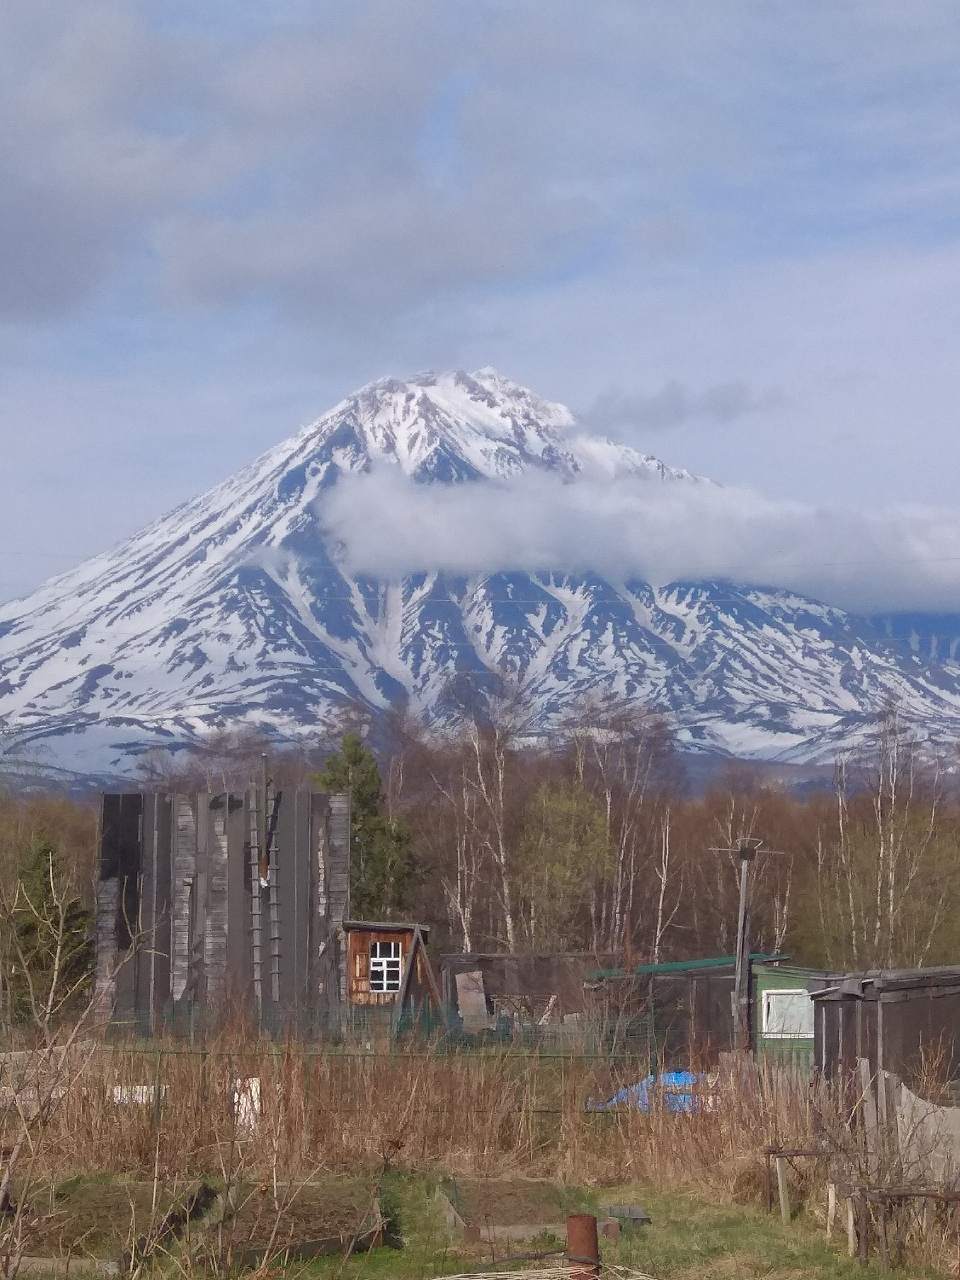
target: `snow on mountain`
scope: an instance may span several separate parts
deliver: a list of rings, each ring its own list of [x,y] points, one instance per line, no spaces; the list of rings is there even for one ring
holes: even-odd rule
[[[0,606],[0,748],[45,752],[60,766],[101,771],[122,768],[148,747],[196,742],[212,730],[248,726],[285,740],[316,736],[344,704],[362,703],[377,713],[400,701],[430,720],[450,719],[468,696],[481,703],[505,673],[522,689],[543,732],[588,693],[613,694],[666,711],[688,747],[735,755],[805,761],[825,759],[869,731],[877,714],[891,699],[935,737],[955,735],[960,719],[960,671],[952,660],[940,665],[889,621],[883,628],[790,592],[709,582],[650,585],[641,581],[610,582],[593,575],[506,573],[460,578],[425,572],[394,582],[349,576],[342,570],[323,530],[323,497],[343,474],[393,464],[417,482],[442,484],[507,479],[539,468],[564,479],[641,477],[682,484],[704,482],[636,450],[583,434],[567,410],[487,369],[372,382],[214,489],[187,502],[112,550],[47,583],[25,599]]]

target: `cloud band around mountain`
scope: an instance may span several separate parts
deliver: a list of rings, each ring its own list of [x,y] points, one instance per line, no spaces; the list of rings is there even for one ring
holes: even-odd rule
[[[427,570],[466,574],[513,570],[590,571],[615,580],[638,578],[655,583],[717,579],[787,588],[857,612],[914,609],[950,610],[952,600],[960,607],[960,512],[917,506],[868,511],[842,510],[774,500],[747,489],[629,477],[611,481],[586,479],[571,484],[547,475],[528,474],[509,482],[430,486],[414,483],[390,467],[360,475],[346,477],[321,500],[320,515],[348,571],[385,578]]]

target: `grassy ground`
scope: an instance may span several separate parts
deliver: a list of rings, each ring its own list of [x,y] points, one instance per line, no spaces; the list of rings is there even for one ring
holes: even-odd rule
[[[820,1280],[872,1280],[885,1274],[878,1266],[864,1267],[845,1256],[844,1243],[835,1236],[833,1245],[827,1245],[823,1229],[799,1220],[784,1228],[778,1216],[750,1207],[707,1204],[687,1196],[655,1194],[644,1188],[629,1189],[649,1211],[654,1222],[630,1243],[624,1238],[607,1260],[634,1264],[655,1276],[678,1280]],[[932,1274],[910,1270],[912,1280]]]
[[[662,1280],[872,1280],[888,1275],[875,1263],[864,1268],[844,1255],[840,1239],[828,1246],[822,1230],[799,1220],[786,1229],[777,1216],[747,1207],[708,1204],[691,1196],[656,1192],[647,1187],[634,1185],[604,1191],[602,1199],[643,1204],[654,1222],[615,1243],[602,1242],[602,1254],[607,1263],[632,1266]],[[327,1259],[287,1272],[314,1278],[418,1280],[491,1267],[491,1251],[482,1245],[452,1244],[433,1199],[436,1183],[428,1179],[394,1176],[387,1178],[383,1196],[394,1214],[404,1242],[404,1249],[383,1248],[349,1259]],[[516,1247],[518,1252],[561,1247],[562,1242],[545,1238]],[[910,1269],[910,1280],[920,1280],[935,1273]]]

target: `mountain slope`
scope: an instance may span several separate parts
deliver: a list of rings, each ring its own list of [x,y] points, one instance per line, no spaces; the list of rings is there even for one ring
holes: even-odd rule
[[[401,699],[426,718],[449,719],[466,691],[480,701],[506,673],[526,694],[535,728],[545,730],[590,692],[614,693],[668,711],[687,745],[734,754],[806,760],[825,758],[867,730],[875,714],[892,699],[936,736],[955,733],[960,717],[960,672],[927,661],[893,632],[788,592],[711,583],[609,582],[591,575],[503,573],[461,579],[427,572],[394,583],[354,577],[343,571],[323,529],[324,496],[344,474],[392,464],[421,484],[482,483],[541,469],[574,484],[581,478],[626,478],[682,485],[706,482],[627,447],[580,434],[569,411],[486,369],[372,383],[223,483],[185,504],[111,551],[46,584],[27,599],[0,606],[0,740],[33,750],[43,743],[61,763],[101,770],[120,766],[150,745],[192,742],[213,729],[248,725],[285,738],[313,734],[344,704],[360,702],[380,711]]]

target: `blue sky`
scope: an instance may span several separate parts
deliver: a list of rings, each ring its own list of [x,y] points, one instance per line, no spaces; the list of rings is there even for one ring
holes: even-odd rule
[[[427,368],[493,364],[608,431],[680,465],[775,496],[869,509],[907,503],[956,510],[960,227],[960,8],[938,0],[789,2],[402,0],[294,3],[5,0],[0,15],[0,424],[6,500],[0,510],[0,598],[19,593],[80,556],[102,549],[197,490],[217,481],[365,380]]]

